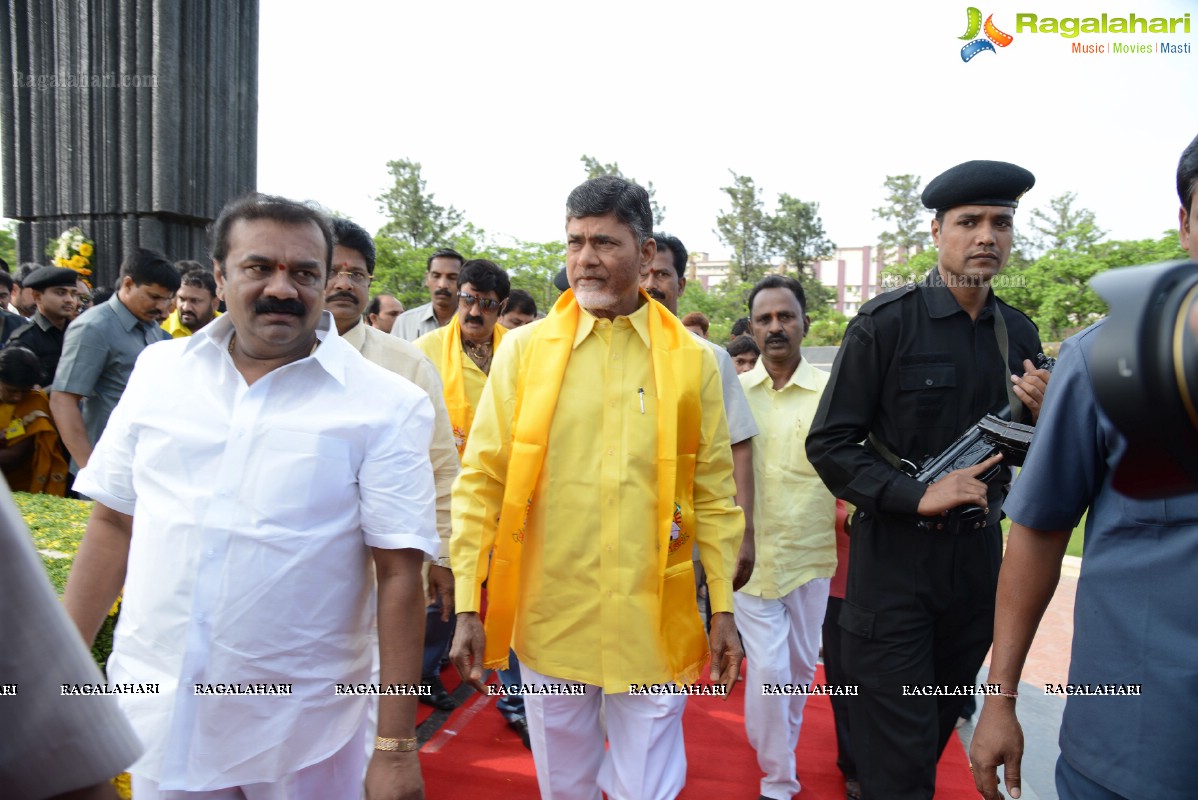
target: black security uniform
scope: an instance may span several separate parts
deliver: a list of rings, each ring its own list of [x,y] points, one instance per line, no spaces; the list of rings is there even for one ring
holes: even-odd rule
[[[20,346],[31,350],[38,358],[42,368],[42,378],[39,384],[46,388],[53,382],[58,362],[62,352],[65,330],[56,327],[38,311],[21,327],[12,334],[5,346],[10,347]]]
[[[852,521],[849,569],[841,624],[844,666],[850,680],[860,688],[851,712],[853,750],[866,798],[932,798],[938,757],[951,733],[965,697],[904,694],[903,687],[972,686],[992,639],[994,601],[1001,555],[999,513],[1005,486],[991,485],[989,525],[957,531],[950,518],[922,519],[915,512],[927,487],[891,465],[897,457],[917,464],[939,453],[979,419],[1008,405],[1010,376],[1024,374],[1023,361],[1042,351],[1038,332],[1031,320],[990,293],[976,322],[961,308],[935,268],[921,283],[883,294],[865,304],[848,326],[807,441],[808,458],[832,493],[858,506]],[[1001,355],[1003,332],[996,324],[997,312],[1005,323],[1006,359]]]

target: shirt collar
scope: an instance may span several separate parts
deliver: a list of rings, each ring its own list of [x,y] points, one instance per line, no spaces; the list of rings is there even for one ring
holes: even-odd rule
[[[920,284],[921,292],[930,315],[934,318],[941,318],[964,312],[949,288],[945,284],[938,268],[933,268]],[[986,303],[979,318],[983,318],[992,314],[994,305],[994,293],[992,288],[988,288]]]
[[[316,335],[320,344],[310,356],[293,363],[300,363],[309,359],[313,360],[335,380],[343,386],[346,382],[345,347],[347,343],[340,341],[331,312],[324,310],[316,329]],[[219,352],[226,351],[233,335],[232,315],[225,314],[211,322],[194,335],[187,338],[187,343],[184,347],[184,354],[202,346],[214,348]]]
[[[43,315],[40,311],[36,311],[28,320],[33,322],[42,330],[47,332],[52,329],[61,330],[55,327],[48,318]]]
[[[112,297],[108,301],[121,325],[126,332],[132,331],[141,321],[121,302],[117,293],[114,293]]]
[[[783,388],[794,386],[805,390],[816,391],[820,390],[820,385],[815,376],[815,369],[805,357],[801,356],[800,363],[792,374]],[[772,379],[765,367],[763,358],[759,357],[755,367],[745,375],[745,381],[750,388],[766,382],[772,389]]]
[[[647,348],[650,347],[649,322],[648,313],[649,299],[642,289],[640,293],[640,305],[632,314],[627,316],[628,320]],[[581,343],[593,330],[598,318],[580,306],[580,318],[572,348],[576,349]]]

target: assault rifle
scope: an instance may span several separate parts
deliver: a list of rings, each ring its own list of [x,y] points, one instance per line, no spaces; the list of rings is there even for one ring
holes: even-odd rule
[[[1016,423],[1002,418],[1011,414],[1009,405],[996,414],[988,414],[970,428],[941,453],[909,472],[914,478],[926,484],[933,484],[955,470],[976,466],[998,453],[1002,453],[1003,459],[976,478],[990,485],[1000,474],[1003,466],[1022,466],[1035,430],[1032,426]],[[962,529],[984,527],[989,512],[976,505],[966,505],[949,512]],[[1040,353],[1034,359],[1036,367],[1051,372],[1057,360]],[[929,527],[935,527],[935,523],[929,523]]]

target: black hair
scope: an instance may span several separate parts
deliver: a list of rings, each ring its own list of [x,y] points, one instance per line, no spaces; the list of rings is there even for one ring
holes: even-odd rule
[[[25,262],[20,264],[17,271],[13,276],[14,282],[19,285],[23,285],[26,278],[34,271],[41,268],[43,266],[35,262]]]
[[[505,301],[510,293],[510,280],[506,272],[492,261],[484,259],[472,259],[463,264],[457,280],[457,286],[459,290],[468,282],[479,292],[493,291],[501,302]]]
[[[519,289],[515,289],[510,292],[503,310],[504,314],[511,312],[527,314],[535,317],[537,313],[537,309],[535,300],[528,292]]]
[[[619,177],[608,175],[589,180],[575,188],[568,197],[566,212],[567,219],[603,216],[609,214],[614,214],[619,222],[629,227],[636,237],[638,245],[643,244],[651,235],[653,220],[648,193],[643,187]]]
[[[375,297],[371,298],[363,313],[364,318],[379,314],[381,310],[381,295],[376,295]]]
[[[0,380],[16,389],[27,390],[31,389],[36,385],[43,383],[42,367],[40,359],[30,350],[16,345],[0,350]]]
[[[805,294],[801,283],[796,279],[790,276],[771,274],[763,278],[754,286],[749,295],[748,306],[751,316],[754,299],[760,291],[767,289],[786,289],[792,292],[798,300],[802,314],[806,314],[806,303]]]
[[[14,289],[14,281],[12,276],[7,272],[0,272],[0,286],[3,286],[9,289],[10,291]]]
[[[138,248],[126,256],[121,265],[120,277],[130,277],[135,285],[140,286],[155,284],[173,293],[180,287],[180,276],[172,263],[163,255],[156,251],[144,248]]]
[[[1179,198],[1187,213],[1192,210],[1192,202],[1195,191],[1198,187],[1198,136],[1196,136],[1182,153],[1177,170],[1177,186]],[[1195,224],[1192,219],[1191,224]]]
[[[201,266],[199,269],[192,269],[182,274],[180,278],[181,284],[194,288],[207,290],[214,298],[216,296],[217,290],[216,282],[213,273]],[[180,263],[184,262],[177,262],[176,266]]]
[[[175,261],[174,266],[181,276],[189,272],[196,270],[207,271],[211,273],[211,268],[198,261],[185,259]]]
[[[92,293],[92,305],[96,306],[106,302],[113,296],[115,290],[111,287],[105,286],[99,286],[94,289]]]
[[[755,356],[760,356],[760,350],[751,336],[741,334],[736,337],[727,345],[726,349],[729,355],[734,357],[746,353],[751,353]]]
[[[426,272],[431,271],[431,265],[433,261],[438,258],[449,258],[456,259],[459,263],[459,268],[463,267],[466,261],[462,255],[452,248],[439,248],[432,253],[428,258],[426,264]]]
[[[359,225],[345,218],[335,217],[332,221],[336,244],[358,252],[366,262],[367,273],[373,275],[376,259],[376,250],[373,240],[367,231]]]
[[[673,257],[673,264],[679,279],[684,279],[689,256],[688,251],[678,238],[664,232],[654,232],[653,237],[657,244],[657,251],[669,250]]]
[[[334,235],[328,216],[316,207],[281,197],[256,193],[249,193],[229,201],[221,210],[215,222],[210,226],[211,256],[219,265],[224,275],[229,246],[229,233],[234,223],[240,220],[248,221],[265,219],[291,226],[296,226],[308,223],[315,224],[321,232],[326,243],[325,267],[327,271],[331,265]]]
[[[734,322],[731,328],[731,336],[736,337],[747,334],[749,329],[749,317],[741,317]]]

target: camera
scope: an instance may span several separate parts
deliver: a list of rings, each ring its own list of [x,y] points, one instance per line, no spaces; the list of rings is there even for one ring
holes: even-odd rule
[[[1094,277],[1090,285],[1108,304],[1111,313],[1096,337],[1091,359],[1091,379],[1099,405],[1127,440],[1127,447],[1112,475],[1112,488],[1136,499],[1151,499],[1198,491],[1198,263],[1185,261],[1110,270]]]

